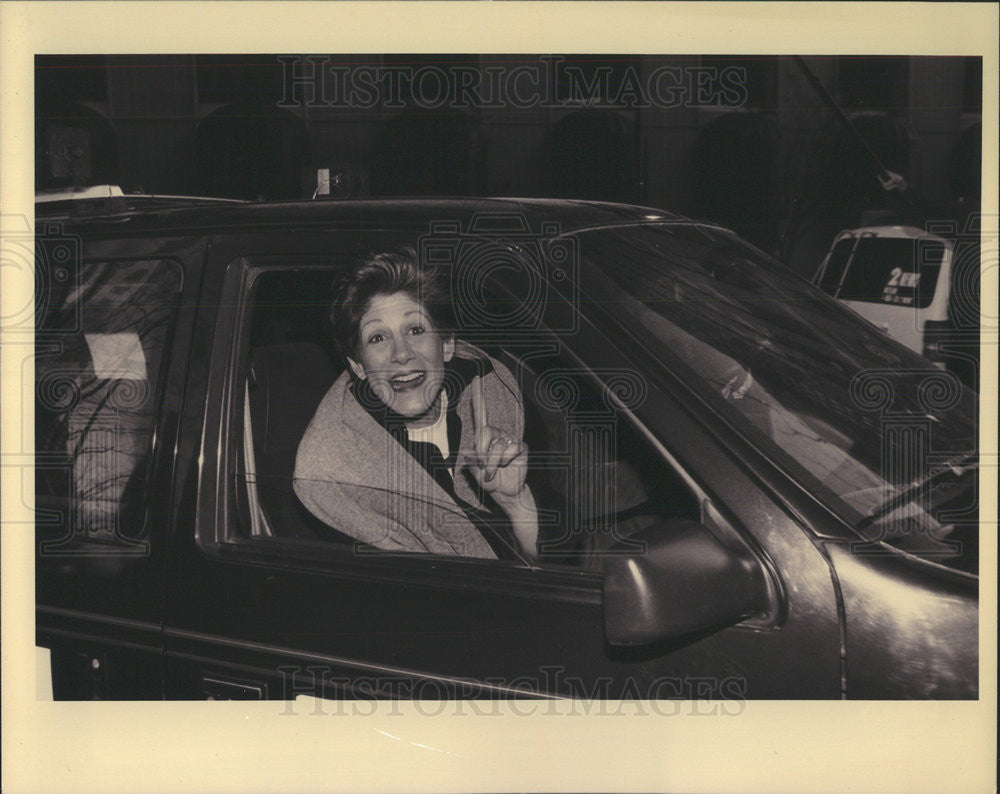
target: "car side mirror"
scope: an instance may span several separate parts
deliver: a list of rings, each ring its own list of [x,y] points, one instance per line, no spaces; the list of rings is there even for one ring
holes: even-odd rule
[[[638,541],[645,551],[624,553],[625,546],[609,548],[603,561],[603,592],[605,635],[611,646],[639,646],[679,637],[694,632],[730,625],[769,609],[770,590],[763,567],[748,551],[733,549],[725,545],[704,525],[687,519],[669,519],[628,537],[628,548],[633,549]]]

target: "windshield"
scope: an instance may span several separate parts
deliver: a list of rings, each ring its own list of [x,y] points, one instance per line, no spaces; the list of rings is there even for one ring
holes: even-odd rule
[[[782,465],[868,540],[889,542],[895,547],[963,569],[973,565],[968,537],[959,555],[957,536],[976,532],[975,422],[976,396],[950,375],[882,334],[800,278],[726,231],[688,224],[653,224],[580,233],[581,300],[663,361],[728,422]]]

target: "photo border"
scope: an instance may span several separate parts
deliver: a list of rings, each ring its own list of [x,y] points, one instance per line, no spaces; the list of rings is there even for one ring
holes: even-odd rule
[[[30,442],[33,387],[23,363],[33,350],[23,335],[2,335],[2,576],[3,787],[5,791],[496,791],[501,790],[842,791],[851,786],[867,791],[983,791],[995,788],[996,730],[996,569],[984,570],[980,585],[980,698],[978,702],[749,702],[739,716],[698,715],[696,701],[680,716],[575,717],[544,713],[525,718],[510,706],[502,716],[430,717],[405,704],[373,704],[371,716],[281,718],[282,703],[47,703],[34,700],[33,544],[20,495],[31,492]],[[997,7],[991,4],[911,3],[469,3],[191,2],[0,2],[0,153],[0,208],[4,235],[33,222],[33,59],[35,54],[279,52],[685,53],[983,55],[983,215],[997,218]],[[983,381],[995,388],[982,396],[981,450],[989,463],[982,470],[983,526],[996,528],[996,336],[983,339]],[[8,317],[33,289],[25,274],[2,272],[0,317]],[[983,276],[983,316],[997,318],[996,268]],[[997,559],[996,532],[983,534],[981,558],[986,565]]]

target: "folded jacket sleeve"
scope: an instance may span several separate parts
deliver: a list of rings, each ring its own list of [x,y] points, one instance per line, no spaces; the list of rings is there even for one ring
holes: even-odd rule
[[[438,505],[410,496],[370,487],[297,476],[294,481],[295,493],[309,511],[330,526],[362,543],[387,551],[426,552],[475,557],[496,557],[490,547],[462,513],[445,509]]]

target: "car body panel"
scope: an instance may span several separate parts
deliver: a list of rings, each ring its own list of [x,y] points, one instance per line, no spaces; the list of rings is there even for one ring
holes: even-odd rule
[[[848,696],[864,699],[924,698],[928,699],[975,698],[978,690],[978,604],[966,586],[944,577],[917,590],[910,585],[911,563],[874,545],[831,544],[830,555],[836,567],[846,615],[846,631]]]
[[[101,693],[108,697],[162,697],[162,606],[169,509],[169,489],[149,489],[140,523],[118,524],[114,542],[94,544],[75,527],[72,509],[66,502],[51,518],[37,524],[38,550],[36,557],[36,630],[39,644],[53,649],[53,665],[63,672],[53,676],[55,697],[65,692],[72,670],[95,670],[69,691]],[[185,277],[161,384],[161,394],[150,397],[158,402],[158,418],[149,461],[150,481],[166,482],[170,480],[176,436],[176,406],[181,404],[188,368],[189,322],[198,299],[198,278],[207,246],[202,236],[124,241],[111,236],[83,242],[83,261],[115,262],[154,258],[171,260],[184,269]],[[35,338],[39,356],[62,347],[61,333],[42,333]],[[68,462],[56,455],[50,465],[65,468]]]

